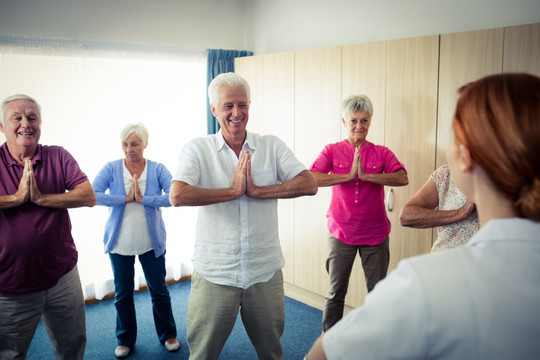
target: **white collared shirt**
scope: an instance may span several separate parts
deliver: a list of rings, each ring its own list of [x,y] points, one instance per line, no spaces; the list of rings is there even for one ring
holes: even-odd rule
[[[197,272],[209,281],[218,284],[246,288],[256,283],[268,281],[285,263],[281,250],[278,232],[277,199],[259,200],[245,195],[235,200],[199,207],[193,263]],[[184,146],[173,179],[201,188],[213,189],[228,188],[232,186],[238,161],[237,156],[224,140],[222,135],[220,131],[216,134],[194,139]],[[242,149],[251,151],[251,166],[254,183],[258,186],[272,185],[288,181],[307,168],[297,159],[283,141],[274,136],[263,136],[248,132]]]
[[[367,295],[364,306],[354,310],[326,332],[323,338],[323,346],[327,359],[528,359],[539,358],[540,347],[540,223],[524,219],[514,218],[510,219],[492,219],[480,229],[467,245],[442,252],[402,260],[396,269]]]

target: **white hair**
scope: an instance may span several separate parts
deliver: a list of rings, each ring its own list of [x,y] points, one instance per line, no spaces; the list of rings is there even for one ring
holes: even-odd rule
[[[124,127],[120,134],[120,138],[122,142],[126,140],[132,133],[135,133],[143,143],[145,147],[148,143],[148,140],[149,136],[148,131],[146,127],[143,123],[138,123],[136,124],[129,124]]]
[[[246,92],[248,103],[250,100],[250,88],[248,82],[238,74],[230,72],[220,74],[213,79],[209,85],[208,89],[208,93],[209,101],[212,106],[216,107],[219,100],[219,89],[224,86],[235,87],[239,87],[243,88]]]
[[[370,118],[373,116],[373,107],[370,99],[365,95],[352,95],[343,101],[342,108],[342,116],[344,119],[348,119],[351,112],[355,112],[364,111],[368,113]]]
[[[33,98],[27,95],[23,94],[17,94],[7,97],[2,103],[2,111],[0,115],[0,121],[3,125],[4,123],[4,118],[7,105],[9,102],[17,100],[27,100],[35,104],[38,110],[40,118],[41,118],[41,107],[37,101]]]

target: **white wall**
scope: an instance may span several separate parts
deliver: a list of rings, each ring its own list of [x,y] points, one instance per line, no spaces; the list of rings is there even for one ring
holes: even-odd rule
[[[0,35],[19,35],[30,37],[63,38],[87,41],[121,42],[166,45],[205,49],[209,48],[246,49],[246,28],[249,0],[0,0]]]
[[[494,28],[540,22],[540,0],[360,0],[255,0],[252,18],[254,31],[249,43],[253,45],[253,51],[257,54],[262,54],[296,50],[318,48],[375,41]]]
[[[173,45],[183,47],[253,50],[256,54],[261,54],[375,41],[509,26],[540,22],[540,0],[317,0],[86,0],[0,0],[0,35],[16,35],[71,39]]]

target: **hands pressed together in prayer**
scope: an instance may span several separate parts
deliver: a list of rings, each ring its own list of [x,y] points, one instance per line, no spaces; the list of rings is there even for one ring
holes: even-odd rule
[[[17,191],[14,195],[17,199],[16,201],[18,205],[22,204],[29,201],[39,205],[42,198],[42,194],[39,189],[37,185],[31,160],[27,160],[26,159],[22,177]]]
[[[239,158],[232,187],[236,192],[239,197],[245,194],[246,195],[255,198],[257,197],[257,193],[258,187],[254,184],[251,172],[251,155],[249,151],[244,151],[240,153]]]
[[[126,197],[126,203],[135,202],[142,203],[143,199],[138,182],[138,178],[139,178],[137,174],[134,174],[133,176],[131,189],[130,190]]]
[[[353,180],[357,177],[361,180],[365,180],[365,175],[366,175],[363,168],[361,158],[361,148],[359,145],[357,148],[356,146],[352,167],[351,165],[351,170],[349,174],[349,180]]]

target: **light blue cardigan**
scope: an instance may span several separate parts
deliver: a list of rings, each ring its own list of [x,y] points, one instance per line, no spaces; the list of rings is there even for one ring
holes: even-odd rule
[[[126,204],[125,198],[126,196],[123,173],[123,159],[119,159],[108,163],[102,168],[94,180],[92,184],[97,200],[97,205],[110,206],[109,217],[105,225],[104,244],[105,253],[109,253],[113,248],[117,240]],[[165,253],[166,245],[166,231],[160,207],[170,207],[169,196],[172,178],[172,175],[163,164],[147,160],[146,166],[147,170],[146,187],[142,203],[145,210],[148,227],[155,256],[158,257]],[[109,193],[106,192],[108,188]]]

